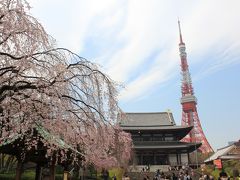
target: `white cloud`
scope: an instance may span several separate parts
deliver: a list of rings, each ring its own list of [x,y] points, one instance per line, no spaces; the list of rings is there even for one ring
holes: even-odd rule
[[[152,92],[155,86],[160,86],[158,85],[163,84],[173,77],[175,74],[176,76],[175,72],[178,72],[178,65],[176,68],[175,64],[179,62],[176,62],[176,56],[170,52],[166,51],[168,52],[162,53],[156,57],[156,62],[151,69],[146,72],[142,72],[137,78],[129,83],[125,90],[122,91],[120,95],[120,100],[125,101],[132,100],[134,96],[135,98],[133,99],[138,100]]]
[[[98,55],[95,60],[101,63],[108,73],[114,80],[126,83],[126,89],[121,94],[120,98],[125,101],[141,97],[147,92],[155,86],[165,82],[173,76],[176,71],[180,71],[177,45],[178,41],[177,17],[179,16],[182,23],[183,36],[187,47],[187,53],[192,56],[191,64],[196,63],[207,64],[204,69],[201,75],[212,73],[222,69],[229,65],[240,62],[240,44],[238,43],[240,38],[240,24],[238,23],[240,16],[240,12],[237,7],[240,7],[240,1],[234,0],[230,2],[226,0],[221,1],[217,0],[210,1],[206,0],[194,2],[184,1],[169,1],[157,0],[145,1],[133,0],[129,1],[95,0],[86,1],[74,0],[65,1],[61,0],[41,1],[31,0],[33,3],[33,14],[39,18],[46,28],[49,33],[58,40],[59,44],[81,54],[83,50],[89,48],[86,41],[92,37],[99,45],[95,48],[103,49]],[[220,57],[212,59],[201,59],[196,57],[202,56],[206,56],[210,52],[212,57]],[[149,59],[154,53],[159,54],[153,59]]]
[[[113,10],[119,3],[114,3],[110,0],[100,0],[102,1],[90,0],[86,1],[72,0],[67,1],[63,0],[43,0],[39,1],[35,0],[30,0],[30,5],[33,7],[31,11],[43,24],[49,34],[53,36],[57,41],[59,46],[62,46],[70,49],[76,52],[81,52],[85,43],[85,39],[91,31],[91,24],[94,19],[103,14],[107,14]]]

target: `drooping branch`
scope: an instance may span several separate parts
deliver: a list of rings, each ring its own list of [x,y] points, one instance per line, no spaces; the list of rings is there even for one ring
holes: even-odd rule
[[[118,106],[117,97],[117,85],[93,63],[65,48],[56,48],[54,45],[55,42],[46,32],[39,22],[33,17],[28,14],[28,3],[24,0],[4,0],[0,2],[0,97],[0,117],[1,127],[0,142],[9,138],[20,134],[24,134],[24,139],[23,143],[25,148],[24,152],[33,148],[37,148],[35,138],[39,138],[47,149],[47,156],[62,153],[61,162],[70,153],[72,157],[77,157],[77,151],[80,151],[86,163],[92,163],[99,167],[104,166],[104,164],[115,165],[119,164],[119,155],[126,154],[123,159],[128,159],[130,150],[131,141],[128,134],[124,134],[120,128],[115,126],[117,119],[122,112]],[[47,140],[41,137],[33,137],[33,131],[40,127],[44,133],[49,133],[53,138]],[[67,146],[62,147],[56,146],[56,139],[62,139]]]

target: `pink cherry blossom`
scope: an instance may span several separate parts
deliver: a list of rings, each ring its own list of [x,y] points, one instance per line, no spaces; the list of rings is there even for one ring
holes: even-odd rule
[[[104,167],[121,166],[127,163],[131,155],[131,149],[132,143],[130,135],[124,132],[116,123],[122,113],[119,107],[116,99],[118,86],[94,64],[67,49],[55,47],[55,40],[48,35],[40,23],[33,17],[29,13],[29,4],[24,0],[1,0],[0,5],[0,118],[1,127],[0,138],[0,143],[5,142],[14,138],[18,138],[23,142],[25,147],[21,153],[23,159],[26,151],[38,148],[41,143],[46,149],[46,156],[53,160],[53,154],[57,154],[57,161],[61,162],[67,159],[67,153],[71,153],[71,160],[78,162],[80,154],[84,159],[84,164],[93,164],[97,167]]]

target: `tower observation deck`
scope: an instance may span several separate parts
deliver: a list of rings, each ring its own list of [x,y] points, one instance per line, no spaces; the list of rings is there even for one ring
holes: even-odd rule
[[[182,79],[181,90],[182,96],[180,102],[181,100],[182,110],[182,120],[181,125],[193,126],[193,128],[190,132],[183,140],[183,141],[188,142],[196,142],[194,143],[201,142],[202,144],[203,145],[199,148],[202,153],[206,153],[213,152],[213,150],[206,138],[201,126],[200,120],[198,116],[197,109],[197,99],[194,94],[191,78],[188,66],[186,50],[185,44],[183,41],[180,24],[180,21],[178,21],[179,32],[180,40],[179,47],[181,63],[181,69]]]

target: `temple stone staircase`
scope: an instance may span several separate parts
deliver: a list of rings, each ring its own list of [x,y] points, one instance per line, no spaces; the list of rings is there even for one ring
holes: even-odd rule
[[[162,172],[167,172],[169,171],[169,167],[171,166],[167,165],[150,165],[149,168],[148,172],[153,172],[155,173],[158,169]],[[143,168],[145,172],[146,171],[146,167],[148,166],[142,165],[136,165],[134,166],[129,166],[129,172],[143,172]]]
[[[147,172],[143,173],[139,172],[129,172],[128,175],[129,176],[131,180],[143,180],[144,176],[148,175],[146,176],[148,176],[150,180],[152,180],[155,175],[155,173],[153,172]]]
[[[172,175],[174,173],[176,175],[180,172],[176,170],[170,170],[169,172],[169,165],[151,165],[149,170],[147,171],[143,171],[143,168],[147,169],[146,168],[146,166],[142,166],[140,165],[138,166],[129,166],[128,171],[128,173],[127,173],[131,180],[143,180],[144,176],[148,176],[150,180],[152,180],[155,176],[158,169],[166,175]],[[194,171],[195,173],[194,177],[191,178],[194,180],[198,180],[200,176],[200,174],[196,171]]]
[[[134,166],[129,166],[128,171],[128,176],[129,176],[131,180],[141,180],[145,177],[143,176],[147,176],[150,178],[148,179],[153,179],[154,175],[155,176],[158,169],[162,172],[167,173],[165,172],[169,172],[169,165],[151,165],[149,166],[149,170],[147,170],[147,166],[143,165],[136,165]],[[143,170],[144,168],[144,172]]]

